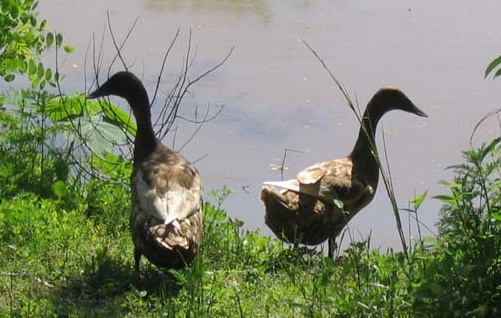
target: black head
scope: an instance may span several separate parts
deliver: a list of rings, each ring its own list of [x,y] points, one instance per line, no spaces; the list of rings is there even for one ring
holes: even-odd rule
[[[133,74],[126,71],[122,71],[115,74],[111,77],[103,84],[94,91],[89,94],[87,98],[91,99],[111,95],[115,95],[126,99],[130,101],[134,99],[139,95],[146,94],[145,88],[140,80]]]
[[[382,88],[374,95],[369,103],[371,115],[377,113],[381,115],[381,116],[385,113],[392,110],[400,110],[408,112],[424,117],[428,117],[426,113],[425,113],[416,106],[413,103],[402,91],[395,87],[391,86],[387,86]]]

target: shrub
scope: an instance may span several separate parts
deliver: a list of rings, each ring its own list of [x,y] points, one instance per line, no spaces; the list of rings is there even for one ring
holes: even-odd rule
[[[437,317],[499,317],[501,313],[501,166],[500,148],[501,139],[497,138],[492,142],[477,149],[463,152],[465,163],[453,167],[455,174],[453,181],[445,183],[451,194],[437,197],[444,203],[439,224],[439,236],[429,256],[424,260],[420,278],[417,283],[415,308],[419,315]]]

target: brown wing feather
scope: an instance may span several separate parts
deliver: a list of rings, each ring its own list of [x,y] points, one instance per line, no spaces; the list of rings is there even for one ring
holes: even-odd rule
[[[287,190],[279,193],[275,188],[264,186],[261,193],[261,199],[265,205],[266,209],[265,219],[266,223],[277,236],[285,241],[313,245],[319,244],[328,238],[338,236],[346,224],[357,212],[371,201],[374,195],[374,189],[372,185],[368,184],[352,175],[353,169],[353,161],[349,157],[341,159],[328,161],[316,164],[305,169],[298,174],[297,179],[300,183],[299,185],[300,191]],[[341,201],[343,205],[341,209],[336,200]]]
[[[309,194],[318,193],[317,197],[327,202],[332,204],[337,200],[341,201],[348,205],[352,201],[356,201],[363,193],[366,189],[367,185],[352,179],[353,162],[348,158],[342,158],[344,159],[332,160],[319,163],[306,168],[297,175],[297,178],[300,183],[300,186],[308,190],[299,192]]]

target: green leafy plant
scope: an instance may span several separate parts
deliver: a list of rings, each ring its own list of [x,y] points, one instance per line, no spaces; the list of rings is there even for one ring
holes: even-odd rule
[[[462,152],[466,163],[453,166],[455,176],[452,182],[443,182],[451,194],[436,196],[444,203],[439,224],[439,235],[427,260],[416,289],[417,300],[416,305],[417,312],[426,315],[445,317],[495,317],[501,314],[501,173],[501,138],[496,138],[491,142],[478,148]]]
[[[40,54],[53,47],[62,48],[63,38],[61,34],[49,32],[46,19],[39,19],[35,10],[39,1],[31,0],[2,0],[0,8],[0,75],[5,81],[9,82],[15,79],[16,74],[22,74],[27,75],[33,87],[43,88],[47,83],[54,86],[59,76],[49,68],[45,67],[39,58]],[[64,51],[71,52],[75,49],[70,46],[65,46]]]

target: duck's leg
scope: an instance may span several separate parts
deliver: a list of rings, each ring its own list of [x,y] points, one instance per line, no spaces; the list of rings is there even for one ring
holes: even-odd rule
[[[334,255],[334,251],[336,250],[337,246],[336,242],[335,241],[335,236],[333,236],[328,238],[328,257],[332,259]]]
[[[135,274],[137,279],[140,279],[142,276],[140,272],[140,259],[142,254],[140,250],[136,248],[134,250],[134,264]]]

